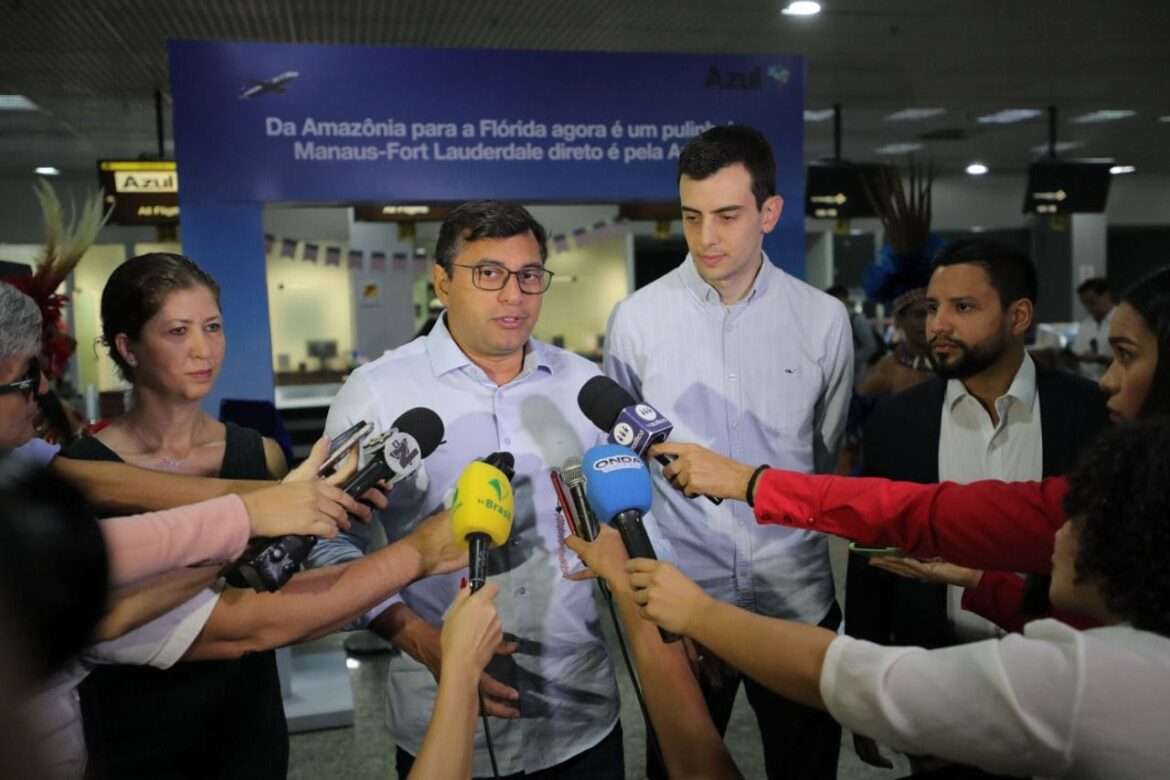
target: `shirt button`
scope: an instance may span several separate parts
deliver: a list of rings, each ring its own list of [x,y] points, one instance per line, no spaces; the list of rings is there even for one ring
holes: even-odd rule
[[[733,373],[729,373],[728,378],[729,380],[734,381],[737,379],[737,374]]]
[[[526,587],[522,586],[518,588],[517,587],[516,594],[518,596],[524,596],[526,593]]]
[[[503,443],[506,445],[510,445],[511,444],[511,440],[508,436],[503,439]]]
[[[807,521],[809,525],[814,525],[815,523],[815,518],[810,516]]]

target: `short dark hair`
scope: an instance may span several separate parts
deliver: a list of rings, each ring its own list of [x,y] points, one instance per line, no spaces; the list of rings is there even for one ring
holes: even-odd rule
[[[470,201],[460,205],[450,212],[441,225],[435,251],[435,260],[449,275],[452,271],[454,259],[464,243],[487,239],[501,239],[531,233],[539,245],[542,264],[548,258],[547,231],[523,206],[501,201]]]
[[[1064,500],[1065,513],[1079,530],[1079,551],[1074,565],[1077,580],[1100,578],[1108,610],[1139,629],[1170,636],[1170,569],[1158,553],[1170,546],[1170,419],[1161,418],[1134,424],[1122,424],[1106,432],[1091,448],[1069,477],[1069,491]]]
[[[972,238],[949,242],[938,254],[934,263],[935,268],[964,264],[975,264],[984,268],[992,285],[999,295],[1003,307],[1017,300],[1026,299],[1035,304],[1038,296],[1038,285],[1036,269],[1027,254],[1003,242],[985,238]]]
[[[101,296],[102,341],[122,376],[129,382],[134,382],[134,371],[117,350],[115,341],[117,334],[124,333],[132,340],[139,340],[144,324],[159,311],[168,295],[175,290],[206,287],[212,294],[218,306],[220,298],[220,287],[213,278],[188,257],[179,254],[158,252],[140,255],[129,259],[116,268],[107,281]]]
[[[1170,265],[1154,272],[1137,283],[1122,296],[1122,301],[1137,311],[1157,339],[1157,362],[1153,379],[1141,412],[1142,417],[1157,415],[1170,415]]]
[[[1099,277],[1093,277],[1086,280],[1076,287],[1076,292],[1079,296],[1089,292],[1099,295],[1103,295],[1110,294],[1110,289],[1106,279]]]
[[[826,294],[841,299],[848,299],[849,296],[849,292],[846,286],[839,284],[835,284],[825,290]]]
[[[678,165],[679,178],[685,176],[694,180],[704,180],[730,165],[743,164],[751,176],[753,193],[758,208],[762,207],[765,201],[776,194],[776,164],[770,144],[763,134],[753,128],[742,125],[720,125],[709,129],[693,139],[685,146],[680,155]]]

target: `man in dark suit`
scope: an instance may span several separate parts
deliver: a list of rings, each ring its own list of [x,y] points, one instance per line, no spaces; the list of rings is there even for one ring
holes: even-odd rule
[[[862,442],[863,474],[926,484],[941,481],[969,482],[981,479],[1029,480],[1067,473],[1079,451],[1106,423],[1105,397],[1092,383],[1077,375],[1040,369],[1026,353],[1025,338],[1032,325],[1037,286],[1035,269],[1025,254],[985,238],[952,243],[939,254],[928,290],[927,336],[936,377],[880,403],[866,424]],[[958,608],[953,596],[949,611],[947,586],[899,578],[869,565],[868,559],[851,554],[847,578],[845,624],[847,634],[884,644],[939,647],[977,638],[982,620]],[[866,760],[878,760],[872,744],[858,739],[858,753]]]

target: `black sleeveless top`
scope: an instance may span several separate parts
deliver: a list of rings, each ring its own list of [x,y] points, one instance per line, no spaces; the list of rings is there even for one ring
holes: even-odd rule
[[[288,736],[274,651],[250,654],[238,660],[181,662],[166,670],[146,666],[104,665],[95,668],[79,687],[88,757],[87,778],[174,780],[218,778],[274,779],[287,777]],[[219,477],[234,479],[269,479],[261,435],[226,422],[225,454]],[[120,457],[95,438],[83,437],[64,450],[61,455],[82,460],[122,461]]]

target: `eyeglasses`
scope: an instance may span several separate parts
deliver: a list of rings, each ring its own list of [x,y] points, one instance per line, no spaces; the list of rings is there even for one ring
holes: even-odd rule
[[[498,291],[504,289],[512,276],[516,277],[520,291],[528,295],[537,295],[547,291],[551,284],[554,273],[540,266],[532,266],[523,268],[518,271],[512,271],[498,264],[492,263],[484,263],[476,265],[451,264],[456,267],[469,268],[472,272],[472,281],[474,286],[484,291]]]
[[[30,360],[28,371],[23,379],[13,382],[0,385],[0,395],[18,392],[22,392],[29,399],[36,395],[40,385],[42,375],[39,360],[35,357]]]

